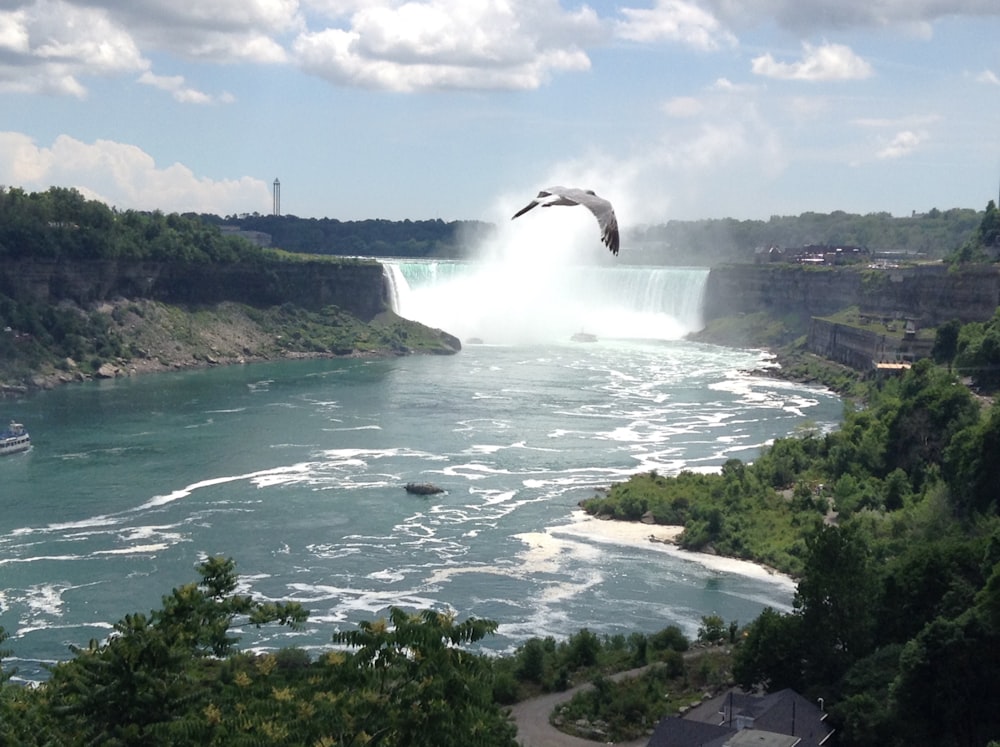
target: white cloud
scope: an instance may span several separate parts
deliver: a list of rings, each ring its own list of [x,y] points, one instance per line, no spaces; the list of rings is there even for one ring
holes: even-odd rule
[[[176,101],[183,103],[205,104],[220,103],[232,103],[234,99],[230,94],[226,93],[216,96],[205,93],[187,85],[183,76],[160,76],[146,70],[138,79],[140,83],[151,86],[170,93]]]
[[[894,159],[903,157],[908,155],[912,152],[922,143],[928,139],[929,135],[926,131],[919,131],[905,130],[898,133],[882,148],[876,153],[876,157],[880,159]]]
[[[675,97],[665,102],[662,107],[663,111],[669,116],[675,118],[685,118],[694,117],[700,114],[704,111],[704,106],[702,102],[695,97],[689,96],[682,96],[680,97]]]
[[[848,80],[869,78],[874,73],[871,65],[844,45],[827,43],[817,47],[803,41],[803,55],[801,60],[789,63],[777,61],[769,52],[752,60],[752,71],[756,74],[777,79],[811,81]]]
[[[953,17],[1000,16],[1000,4],[992,0],[758,0],[752,3],[741,0],[702,0],[703,4],[723,22],[734,27],[743,27],[773,23],[805,35],[822,31],[855,28],[897,27],[920,36],[930,36],[932,24],[939,19]]]
[[[78,7],[61,0],[38,0],[11,12],[0,13],[0,73],[0,92],[67,94],[82,98],[87,90],[80,80],[84,76],[105,76],[144,70],[149,64],[128,32],[102,9]]]
[[[194,4],[171,0],[75,0],[79,3],[103,8],[114,15],[146,48],[168,51],[185,57],[218,61],[249,61],[265,63],[286,61],[285,49],[274,37],[302,29],[304,23],[299,11],[299,0],[200,0]]]
[[[50,147],[41,147],[27,135],[15,132],[0,132],[0,183],[32,190],[45,190],[51,183],[78,188],[83,194],[123,209],[212,212],[221,215],[240,212],[267,211],[271,201],[270,185],[265,181],[250,177],[218,180],[196,175],[185,165],[176,163],[164,168],[158,167],[151,156],[136,146],[107,140],[86,143],[65,135],[58,136]]]
[[[9,53],[24,54],[30,52],[30,36],[27,26],[25,13],[21,10],[13,12],[0,11],[0,50],[5,50]]]
[[[621,12],[625,19],[618,24],[617,35],[626,39],[642,42],[654,42],[662,40],[679,42],[700,50],[713,50],[723,46],[730,46],[736,43],[735,37],[723,28],[717,18],[696,4],[685,0],[657,0],[654,7],[649,9],[623,8]]]
[[[163,50],[184,57],[221,62],[241,61],[280,63],[287,61],[287,52],[273,35],[302,29],[297,0],[201,0],[195,4],[163,0],[7,0],[4,4],[14,9],[0,11],[0,92],[47,93],[85,97],[87,77],[113,76],[147,70],[150,65],[145,53]],[[193,89],[184,96],[193,97]]]
[[[601,37],[601,25],[594,11],[585,6],[575,11],[565,11],[557,0],[515,1],[501,4],[490,0],[430,0],[426,2],[368,3],[350,16],[349,28],[330,28],[302,33],[293,44],[297,60],[304,70],[333,82],[399,91],[440,88],[533,89],[543,84],[553,72],[588,70],[591,63],[582,46]]]
[[[974,79],[978,82],[993,85],[1000,85],[1000,77],[991,70],[987,69],[978,74]]]

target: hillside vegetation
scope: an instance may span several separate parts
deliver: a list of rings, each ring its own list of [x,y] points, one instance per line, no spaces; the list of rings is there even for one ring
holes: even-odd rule
[[[461,345],[450,335],[398,317],[387,309],[365,321],[337,306],[305,307],[303,297],[288,298],[284,304],[216,302],[165,303],[145,297],[100,297],[88,303],[76,301],[68,288],[53,287],[54,300],[39,299],[17,284],[24,280],[0,272],[0,314],[0,390],[12,391],[99,376],[109,377],[134,372],[292,356],[405,354],[411,352],[455,352]],[[276,277],[276,269],[319,260],[274,249],[263,249],[242,238],[226,234],[196,218],[156,212],[116,211],[75,191],[54,187],[41,194],[14,189],[0,190],[0,263],[47,262],[72,268],[75,263],[151,263],[179,268],[170,278],[176,288],[202,287],[210,269],[225,278],[219,268],[243,268],[252,276]],[[331,273],[361,263],[361,259],[328,259]],[[232,289],[242,299],[247,289]],[[216,295],[225,295],[225,289],[212,288]]]

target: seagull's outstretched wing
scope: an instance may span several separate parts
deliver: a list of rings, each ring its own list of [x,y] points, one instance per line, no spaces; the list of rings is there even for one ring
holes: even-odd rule
[[[611,203],[597,196],[593,191],[555,186],[541,190],[535,199],[512,216],[512,220],[539,205],[546,207],[555,206],[584,205],[591,211],[598,221],[603,241],[615,256],[619,251],[620,238],[617,220]]]

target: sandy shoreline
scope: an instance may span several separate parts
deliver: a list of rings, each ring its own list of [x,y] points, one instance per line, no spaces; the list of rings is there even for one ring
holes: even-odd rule
[[[566,536],[588,539],[592,541],[635,546],[651,547],[716,571],[770,581],[794,591],[797,582],[792,577],[760,564],[745,560],[685,550],[677,546],[676,540],[683,530],[682,526],[658,525],[596,518],[581,510],[575,510],[568,524],[549,527],[546,531],[555,536]]]

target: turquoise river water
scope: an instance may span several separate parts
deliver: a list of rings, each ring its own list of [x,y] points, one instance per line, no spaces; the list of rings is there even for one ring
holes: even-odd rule
[[[455,355],[369,360],[312,360],[256,364],[71,385],[2,404],[1,417],[15,417],[32,430],[32,451],[0,460],[0,619],[22,679],[44,677],[43,664],[70,657],[68,646],[106,637],[113,622],[130,612],[151,610],[172,587],[196,580],[195,563],[211,553],[234,557],[246,591],[268,598],[300,600],[312,613],[305,631],[245,629],[242,645],[257,648],[298,645],[315,651],[327,645],[334,630],[380,615],[391,605],[441,608],[497,620],[501,627],[488,646],[503,651],[536,634],[564,637],[584,626],[601,633],[653,631],[674,623],[693,635],[703,614],[748,622],[766,605],[788,609],[794,587],[785,579],[699,563],[699,558],[583,518],[575,505],[598,489],[642,470],[716,469],[730,456],[750,461],[769,440],[791,433],[806,421],[831,429],[840,421],[841,402],[827,391],[748,373],[766,363],[763,353],[682,341],[681,333],[698,326],[705,271],[639,268],[578,270],[573,287],[593,287],[579,308],[510,309],[509,298],[489,299],[479,269],[461,265],[396,262],[386,268],[399,312],[481,341]],[[429,499],[405,493],[407,481],[432,481],[447,491]],[[572,342],[569,335],[585,328],[597,342]]]

